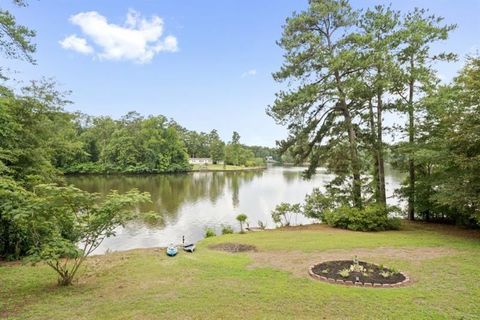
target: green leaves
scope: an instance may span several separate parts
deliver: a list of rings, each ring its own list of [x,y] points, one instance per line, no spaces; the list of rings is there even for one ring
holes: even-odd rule
[[[132,190],[124,194],[113,191],[101,200],[99,195],[86,192],[72,186],[61,187],[54,184],[36,185],[33,193],[28,195],[25,202],[19,209],[23,219],[17,220],[22,228],[27,231],[32,240],[32,244],[28,252],[28,260],[33,262],[40,261],[45,261],[59,274],[62,284],[70,284],[83,260],[90,254],[102,243],[104,239],[115,235],[116,228],[124,225],[135,216],[134,211],[138,209],[139,204],[150,201],[149,193],[141,193],[136,190]]]
[[[87,118],[88,122],[77,129],[77,136],[82,144],[83,152],[78,152],[75,157],[59,167],[70,173],[119,173],[154,173],[187,171],[190,167],[187,152],[176,127],[170,123],[162,116],[152,116],[145,118],[134,112],[128,114],[118,121],[112,119],[108,117]]]
[[[13,15],[9,12],[4,10],[0,10],[0,52],[2,52],[5,57],[9,58],[25,60],[31,63],[35,62],[31,54],[35,52],[35,45],[31,43],[32,38],[35,37],[35,32],[22,25],[18,25]]]
[[[302,213],[302,208],[300,204],[298,203],[294,204],[284,203],[280,203],[280,204],[276,206],[274,210],[272,211],[271,216],[274,223],[279,224],[283,227],[284,226],[290,226],[291,224],[291,220],[293,215],[296,215]]]

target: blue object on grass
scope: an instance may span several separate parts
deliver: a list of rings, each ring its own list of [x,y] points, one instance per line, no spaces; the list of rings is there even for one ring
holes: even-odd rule
[[[176,255],[178,251],[176,247],[172,244],[167,248],[166,253],[168,256],[172,257]]]

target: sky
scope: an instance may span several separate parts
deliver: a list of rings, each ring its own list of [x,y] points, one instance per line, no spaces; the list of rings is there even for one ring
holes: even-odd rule
[[[274,102],[275,94],[283,87],[270,76],[282,65],[282,51],[275,43],[280,37],[285,19],[294,12],[307,8],[308,0],[181,0],[177,1],[157,0],[50,0],[30,0],[27,8],[15,8],[6,0],[1,0],[0,7],[9,9],[16,17],[18,22],[36,30],[36,66],[19,61],[7,61],[1,57],[0,64],[16,71],[12,76],[21,81],[53,77],[59,84],[61,89],[73,91],[70,98],[74,103],[66,109],[94,115],[107,115],[117,118],[133,110],[145,115],[164,115],[175,120],[188,129],[207,132],[216,128],[224,140],[229,141],[233,131],[239,131],[243,144],[274,146],[275,141],[286,137],[287,131],[265,114],[266,107]],[[447,82],[455,75],[466,55],[480,49],[480,24],[478,20],[480,0],[403,0],[391,1],[351,0],[354,8],[364,8],[378,4],[392,4],[393,8],[405,11],[418,7],[428,8],[433,13],[445,17],[446,23],[457,23],[458,27],[448,40],[436,45],[434,49],[458,53],[461,59],[456,63],[438,65],[440,78]]]

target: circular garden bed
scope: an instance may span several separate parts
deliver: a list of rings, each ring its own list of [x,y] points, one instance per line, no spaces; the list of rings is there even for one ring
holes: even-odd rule
[[[355,260],[339,260],[335,261],[327,261],[311,266],[308,273],[314,278],[328,282],[349,285],[354,285],[376,287],[392,287],[401,286],[409,282],[409,277],[403,273],[387,267],[371,263]]]

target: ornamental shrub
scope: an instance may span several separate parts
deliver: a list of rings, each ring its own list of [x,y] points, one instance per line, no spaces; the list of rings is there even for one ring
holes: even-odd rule
[[[392,213],[398,210],[398,208],[390,206],[384,206],[376,204],[372,204],[361,209],[344,206],[339,207],[338,209],[326,211],[323,216],[324,222],[333,227],[342,228],[357,231],[374,231],[397,230],[400,228],[400,220],[391,216]]]

